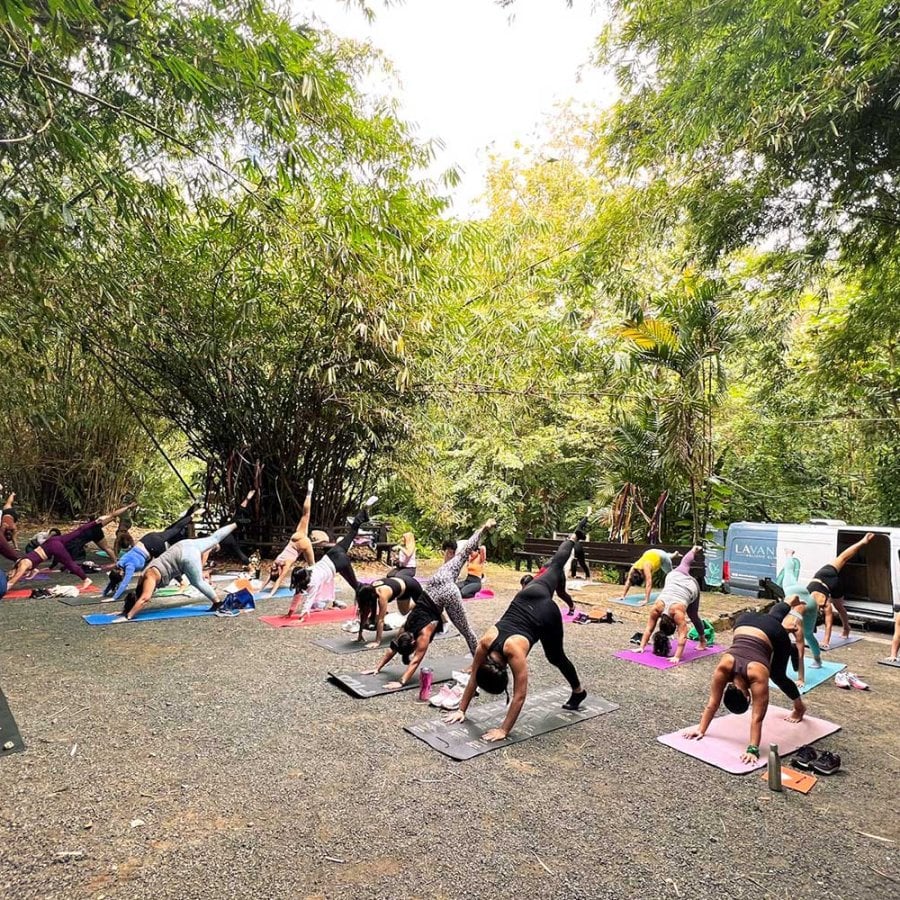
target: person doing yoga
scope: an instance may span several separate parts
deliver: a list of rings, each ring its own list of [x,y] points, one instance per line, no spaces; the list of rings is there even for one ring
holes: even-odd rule
[[[671,555],[662,549],[650,548],[644,552],[629,570],[624,586],[622,599],[627,595],[632,585],[643,586],[645,591],[644,603],[649,604],[652,590],[653,575],[658,571],[662,571],[666,576],[671,572],[678,554]]]
[[[115,566],[109,573],[109,582],[104,590],[101,603],[118,601],[127,589],[133,576],[142,571],[150,561],[159,557],[167,549],[188,536],[188,528],[193,519],[205,512],[193,503],[182,516],[161,532],[151,532],[146,534],[119,558]]]
[[[0,515],[0,556],[14,562],[18,561],[23,555],[18,549],[17,542],[17,526],[18,514],[14,507],[15,493],[10,493]]]
[[[274,585],[268,597],[272,597],[277,592],[295,564],[302,555],[305,567],[312,567],[315,563],[315,556],[312,542],[309,536],[309,528],[314,479],[309,479],[300,520],[295,531],[284,548],[275,559],[269,571],[268,579],[264,588],[274,581]]]
[[[12,492],[8,497],[0,513],[0,552],[6,544],[12,552],[18,553],[18,545],[17,538],[19,513],[15,506],[16,493]],[[8,556],[6,551],[2,554],[10,559],[18,559],[19,556]]]
[[[322,558],[311,567],[298,567],[292,571],[291,586],[295,593],[285,618],[293,616],[298,607],[303,602],[299,617],[300,622],[314,609],[325,609],[333,605],[338,605],[334,595],[334,582],[336,574],[340,574],[353,591],[357,592],[360,586],[349,558],[348,553],[361,526],[369,520],[369,510],[377,501],[377,496],[371,496],[366,502],[353,520],[347,534],[328,550]]]
[[[399,653],[407,668],[398,681],[388,683],[385,688],[393,690],[405,687],[419,668],[431,643],[437,634],[443,631],[443,615],[445,610],[451,621],[464,637],[473,656],[477,648],[477,641],[470,627],[455,580],[473,548],[477,548],[484,531],[496,526],[495,520],[488,520],[468,541],[457,546],[452,541],[445,545],[445,561],[432,578],[422,584],[424,591],[409,614],[396,639],[391,642],[389,650],[376,668],[362,674],[377,674]]]
[[[573,537],[573,554],[571,566],[570,577],[576,578],[579,564],[584,572],[585,579],[590,580],[591,576],[582,542],[586,540],[588,523],[592,510],[589,505],[586,513],[576,526]]]
[[[396,553],[396,566],[389,571],[386,577],[391,577],[397,575],[407,575],[415,578],[417,568],[416,545],[414,534],[411,532],[405,532],[401,537],[401,542],[394,549]]]
[[[734,714],[742,714],[752,705],[749,743],[741,758],[747,764],[758,761],[763,722],[768,708],[770,678],[793,702],[793,713],[785,719],[791,723],[800,723],[807,710],[796,683],[786,675],[788,661],[797,653],[790,642],[789,631],[796,633],[799,629],[799,621],[790,614],[791,606],[786,603],[778,603],[767,613],[747,612],[736,619],[732,645],[723,655],[714,673],[709,700],[698,727],[682,732],[687,739],[703,739],[723,700],[727,709]]]
[[[845,587],[841,577],[842,569],[861,549],[874,539],[874,533],[867,533],[862,539],[845,550],[830,563],[817,570],[807,588],[819,607],[824,609],[825,621],[825,630],[824,639],[821,646],[824,651],[830,649],[830,643],[833,626],[833,609],[837,607],[842,623],[842,633],[844,638],[849,637],[851,631],[848,616],[844,603]]]
[[[459,586],[456,581],[462,568],[473,552],[478,550],[483,534],[496,526],[495,519],[489,519],[465,542],[446,541],[443,546],[444,562],[431,578],[423,581],[422,585],[431,601],[441,612],[445,612],[453,624],[466,640],[470,651],[474,656],[477,640],[469,623],[462,601],[463,597]]]
[[[218,554],[223,557],[238,560],[244,567],[249,565],[250,559],[241,547],[238,538],[241,528],[250,523],[251,518],[247,510],[250,502],[256,494],[256,489],[251,489],[237,508],[233,516],[229,517],[227,514],[220,519],[219,526],[221,527],[233,521],[238,525],[238,529],[227,536],[219,546]]]
[[[375,640],[366,644],[369,649],[380,646],[384,629],[384,620],[389,603],[396,599],[399,612],[403,614],[409,613],[411,605],[417,603],[422,596],[423,588],[417,580],[407,575],[398,575],[375,580],[371,584],[359,586],[356,596],[359,618],[359,630],[357,641],[364,642],[363,630],[374,626],[376,631]]]
[[[677,633],[677,647],[672,660],[673,664],[680,663],[687,640],[688,620],[692,623],[698,634],[700,650],[706,648],[705,628],[699,615],[700,585],[689,573],[697,552],[702,549],[696,545],[681,561],[677,567],[667,574],[663,587],[649,612],[648,623],[641,640],[638,652],[643,653],[658,625],[659,630],[654,639],[654,654],[661,656],[668,656],[671,636]]]
[[[486,548],[482,545],[472,548],[467,558],[467,573],[464,579],[457,583],[462,598],[469,599],[477,595],[482,588],[484,577],[484,569],[486,561]]]
[[[468,681],[458,709],[445,716],[446,723],[464,722],[466,712],[478,688],[495,695],[508,690],[509,669],[513,673],[513,696],[502,724],[482,735],[483,739],[491,742],[505,739],[511,732],[527,697],[528,672],[527,657],[535,643],[540,642],[548,661],[559,669],[571,687],[571,696],[562,708],[576,711],[587,696],[574,666],[565,654],[563,643],[563,625],[561,612],[553,597],[565,579],[564,569],[572,550],[572,540],[565,540],[560,546],[544,573],[533,579],[515,596],[500,620],[483,635],[477,646],[473,663],[474,676]]]
[[[805,645],[809,646],[812,653],[811,668],[822,668],[821,649],[816,636],[816,628],[818,616],[818,605],[810,593],[799,583],[800,561],[790,550],[790,555],[783,569],[775,583],[780,585],[791,608],[790,614],[799,621],[800,627],[794,630],[797,651],[799,659],[796,668],[798,677],[797,682],[800,688],[805,684]]]
[[[192,586],[208,599],[214,608],[219,604],[214,588],[203,578],[203,569],[208,556],[217,549],[220,543],[239,526],[235,523],[231,523],[220,528],[211,535],[200,539],[181,540],[167,549],[147,565],[135,589],[126,593],[122,613],[114,620],[119,622],[134,619],[148,603],[158,586],[167,586],[171,580],[186,577]]]
[[[44,563],[58,564],[64,569],[82,580],[80,587],[83,591],[91,586],[91,582],[84,570],[71,556],[70,547],[83,548],[85,543],[92,541],[112,555],[105,543],[103,526],[131,507],[122,507],[108,514],[83,523],[65,534],[50,537],[42,544],[20,559],[12,571],[8,587],[13,587],[17,582]]]

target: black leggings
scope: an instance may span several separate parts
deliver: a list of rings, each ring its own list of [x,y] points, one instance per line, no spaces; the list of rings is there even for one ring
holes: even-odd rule
[[[415,577],[416,573],[416,567],[394,567],[384,576],[386,578],[394,577],[402,575],[406,575],[410,577]]]
[[[476,596],[481,589],[482,585],[482,580],[474,575],[468,575],[463,581],[457,583],[462,598],[467,599]]]
[[[573,547],[573,557],[571,567],[570,576],[575,578],[580,563],[586,577],[590,579],[590,571],[587,563],[583,546],[580,541],[575,540]]]
[[[368,514],[366,510],[360,510],[354,519],[346,535],[331,548],[327,551],[326,555],[334,564],[336,572],[341,575],[354,592],[359,589],[359,584],[348,555],[349,550],[358,533],[359,529],[368,519]]]
[[[163,531],[145,534],[140,540],[152,559],[157,558],[170,546],[187,537],[187,529],[192,519],[192,511],[189,511]]]
[[[574,542],[570,540],[564,540],[548,564],[545,571],[534,579],[520,592],[519,596],[526,595],[533,585],[539,584],[549,587],[549,594],[550,598],[555,592],[571,609],[574,605],[574,601],[566,589],[565,565],[572,552]]]
[[[546,658],[551,664],[558,668],[574,691],[579,686],[580,682],[576,669],[565,653],[563,643],[563,627],[562,616],[557,605],[550,596],[547,601],[553,608],[554,614],[552,624],[550,614],[546,618],[546,622],[540,638],[540,642]]]

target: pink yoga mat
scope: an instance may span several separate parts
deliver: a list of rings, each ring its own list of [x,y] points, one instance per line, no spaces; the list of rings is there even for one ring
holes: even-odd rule
[[[652,652],[652,647],[649,643],[643,654],[633,650],[626,650],[615,653],[616,658],[622,659],[656,669],[669,669],[677,667],[670,658],[658,656]],[[720,654],[726,648],[713,645],[701,651],[694,642],[688,641],[681,660],[679,666],[705,657]]]
[[[740,757],[749,742],[751,710],[739,716],[729,714],[714,719],[704,737],[699,740],[690,740],[682,736],[684,729],[656,738],[661,743],[732,774],[744,774],[765,767],[767,763],[767,747],[773,743],[777,744],[782,757],[786,757],[805,744],[809,744],[840,730],[840,726],[822,719],[806,716],[800,723],[792,724],[784,721],[791,711],[777,706],[770,705],[763,723],[760,760],[750,764],[741,763]]]
[[[258,620],[277,628],[289,628],[306,627],[344,621],[353,618],[353,609],[329,609],[312,611],[304,621],[299,621],[296,615],[288,618],[284,615],[277,615],[259,616]]]
[[[477,594],[470,598],[465,598],[465,602],[471,600],[492,599],[495,595],[493,590],[485,588],[482,588]]]

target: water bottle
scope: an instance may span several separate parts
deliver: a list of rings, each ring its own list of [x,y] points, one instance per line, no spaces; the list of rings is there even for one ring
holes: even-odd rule
[[[430,698],[433,681],[433,669],[424,667],[420,669],[420,685],[419,700],[426,703]]]
[[[770,744],[768,759],[768,785],[771,791],[782,791],[782,776],[780,760],[777,744]]]

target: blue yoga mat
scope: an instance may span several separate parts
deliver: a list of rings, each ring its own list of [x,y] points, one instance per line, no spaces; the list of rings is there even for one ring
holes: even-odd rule
[[[150,608],[138,614],[132,622],[212,616],[215,614],[210,611],[208,602],[199,603],[183,606],[163,608]],[[90,625],[100,626],[114,624],[126,624],[113,621],[118,617],[119,613],[96,613],[82,616],[84,620]],[[274,596],[275,598],[293,596],[293,592],[288,588],[281,588]],[[261,598],[261,592],[254,597],[255,602],[259,602]]]
[[[642,592],[635,594],[631,594],[625,597],[610,598],[610,602],[636,607],[644,605],[644,594]],[[652,604],[658,597],[661,591],[655,591],[650,593],[650,599],[649,603]]]
[[[807,661],[805,667],[806,680],[804,686],[800,689],[802,694],[807,693],[814,688],[833,678],[836,673],[846,668],[845,664],[823,661],[821,668],[814,668],[810,666],[809,661]],[[790,663],[787,668],[787,676],[796,682],[797,676],[796,671]],[[770,681],[770,687],[777,689],[776,685]]]
[[[158,620],[210,616],[214,615],[209,609],[209,603],[204,604],[162,609],[150,609],[140,612],[132,621],[136,622]],[[99,614],[101,613],[84,615],[83,619],[90,625],[96,625],[100,626],[114,624],[120,624],[113,621],[118,618],[119,613]]]

